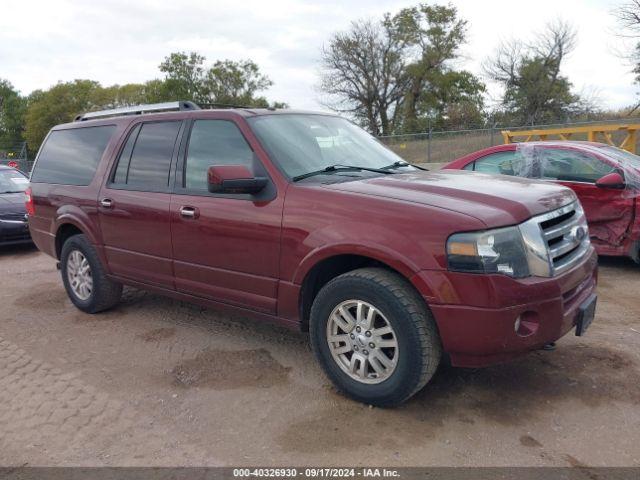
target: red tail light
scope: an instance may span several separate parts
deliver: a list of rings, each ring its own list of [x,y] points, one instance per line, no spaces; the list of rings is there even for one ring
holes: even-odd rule
[[[30,187],[25,190],[25,202],[26,210],[28,215],[31,216],[35,215],[35,211],[32,194],[32,190],[31,187]]]

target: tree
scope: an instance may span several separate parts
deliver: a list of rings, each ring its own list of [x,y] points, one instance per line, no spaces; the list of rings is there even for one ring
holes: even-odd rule
[[[533,43],[529,44],[515,40],[502,44],[497,50],[493,58],[485,62],[484,69],[489,78],[502,84],[504,88],[502,106],[510,115],[512,121],[530,124],[559,120],[580,110],[580,96],[571,92],[572,85],[568,79],[560,74],[562,62],[575,46],[575,30],[566,23],[559,21],[548,25],[544,31],[537,35]]]
[[[96,81],[87,80],[59,83],[46,91],[36,90],[27,98],[22,100],[22,118],[14,98],[20,98],[8,82],[0,81],[0,98],[7,98],[2,104],[18,112],[7,117],[0,109],[0,142],[5,131],[11,131],[14,137],[19,138],[22,131],[21,119],[24,118],[24,136],[32,152],[36,151],[49,130],[57,124],[72,121],[76,115],[89,111],[142,104],[181,100],[190,100],[200,103],[224,103],[268,107],[270,102],[256,94],[273,84],[266,76],[260,73],[259,68],[254,62],[248,60],[237,62],[226,60],[216,62],[209,70],[204,67],[205,57],[193,52],[189,53],[170,53],[158,67],[165,75],[164,79],[151,80],[141,84],[128,84],[103,87]],[[19,125],[8,129],[6,118],[16,118]],[[277,102],[272,105],[279,108],[287,107],[285,103]]]
[[[227,60],[217,62],[206,72],[205,87],[209,94],[210,99],[216,103],[225,104],[269,106],[268,101],[263,97],[256,97],[257,92],[268,89],[274,84],[268,77],[261,73],[257,64],[250,60],[236,62]]]
[[[4,146],[13,146],[23,141],[24,117],[26,106],[26,101],[12,85],[11,83],[6,80],[0,79],[0,149]]]
[[[54,125],[71,121],[80,113],[101,108],[104,104],[104,91],[98,82],[89,80],[76,80],[71,82],[59,83],[47,91],[36,90],[27,99],[27,110],[25,118],[25,138],[31,150],[37,149],[48,132]]]
[[[381,21],[354,21],[348,31],[334,34],[322,52],[322,74],[321,89],[330,96],[325,104],[337,111],[349,113],[374,134],[425,131],[429,122],[445,124],[446,116],[455,111],[459,121],[482,114],[484,84],[468,72],[456,72],[448,62],[457,57],[459,48],[464,40],[466,22],[458,18],[456,8],[449,6],[431,6],[422,4],[416,7],[402,9],[396,15],[386,14]],[[464,102],[455,109],[452,101]]]
[[[160,71],[165,73],[164,87],[170,96],[177,100],[190,100],[203,103],[210,99],[204,85],[205,70],[203,65],[205,60],[205,57],[194,52],[187,54],[183,52],[178,52],[169,54],[159,66]]]
[[[613,12],[617,18],[618,22],[622,29],[621,35],[629,38],[636,39],[640,38],[640,0],[630,0],[622,4]],[[628,53],[627,57],[633,66],[632,71],[635,75],[635,83],[640,85],[640,41],[636,40],[634,48]],[[632,109],[631,113],[640,107],[640,102]]]
[[[351,113],[358,121],[375,134],[390,134],[400,112],[400,105],[408,85],[408,78],[405,72],[403,42],[389,31],[388,25],[370,21],[352,22],[350,31],[336,33],[322,52],[323,73],[321,87],[323,91],[333,96],[334,101],[328,105],[336,111]]]
[[[478,78],[468,71],[441,70],[430,73],[428,80],[428,87],[424,88],[414,106],[415,112],[409,118],[405,117],[407,124],[406,129],[410,131],[425,131],[430,128],[439,129],[458,129],[473,128],[484,123],[484,94],[487,88]]]
[[[156,79],[148,81],[142,84],[133,84],[115,85],[103,88],[96,95],[97,99],[96,102],[102,104],[101,108],[113,108],[143,104],[165,102],[173,100],[174,98],[168,88],[165,81]]]
[[[160,65],[160,71],[165,73],[164,85],[161,91],[162,96],[175,100],[184,99],[191,100],[203,104],[224,104],[268,107],[269,103],[264,97],[256,96],[258,92],[268,89],[273,83],[267,76],[261,73],[257,64],[250,60],[235,61],[229,60],[216,61],[210,68],[205,68],[205,57],[194,52],[188,53],[178,52],[168,55]],[[277,106],[285,106],[282,102]]]
[[[452,6],[445,6],[421,4],[415,7],[405,8],[391,18],[388,14],[384,20],[394,35],[399,37],[406,47],[410,63],[406,66],[406,72],[409,78],[409,86],[404,99],[404,111],[403,126],[405,131],[413,132],[425,128],[418,119],[420,106],[426,96],[432,95],[434,89],[449,84],[442,81],[448,72],[446,62],[457,57],[459,48],[465,40],[467,22],[458,18],[456,8]],[[475,84],[480,82],[474,79]],[[433,84],[440,82],[438,86]]]

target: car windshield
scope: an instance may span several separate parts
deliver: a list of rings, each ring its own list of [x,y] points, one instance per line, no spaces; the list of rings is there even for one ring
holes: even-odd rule
[[[625,150],[616,147],[610,146],[605,146],[600,149],[608,154],[608,155],[624,165],[630,166],[640,170],[640,156],[634,154]]]
[[[0,194],[7,193],[19,193],[25,191],[29,184],[28,178],[18,171],[9,169],[0,169]]]
[[[374,137],[345,119],[333,116],[314,114],[276,114],[252,117],[248,120],[254,132],[271,157],[289,177],[294,178],[313,172],[320,171],[336,165],[377,169],[388,168],[413,169],[401,158],[384,146]]]

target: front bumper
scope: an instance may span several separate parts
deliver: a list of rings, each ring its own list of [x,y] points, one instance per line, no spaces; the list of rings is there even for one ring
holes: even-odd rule
[[[28,223],[24,221],[14,220],[8,220],[0,219],[0,245],[10,245],[17,244],[28,243],[32,242],[29,230]]]
[[[563,274],[552,278],[531,277],[524,279],[515,279],[502,275],[479,275],[451,272],[421,272],[425,284],[435,285],[430,294],[425,296],[437,323],[444,349],[450,356],[453,366],[478,367],[506,361],[558,339],[575,327],[580,305],[594,293],[597,281],[597,256],[593,248],[581,263]],[[525,326],[516,333],[516,319],[526,320]]]

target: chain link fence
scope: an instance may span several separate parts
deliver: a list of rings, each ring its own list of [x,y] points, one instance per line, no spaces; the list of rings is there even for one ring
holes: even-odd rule
[[[7,165],[18,169],[26,173],[30,172],[33,162],[29,159],[26,142],[22,142],[17,144],[0,144],[0,165]]]
[[[386,136],[382,136],[378,139],[409,163],[428,164],[433,168],[438,167],[472,152],[503,143],[502,130],[508,130],[515,132],[525,130],[610,124],[623,124],[640,123],[640,118],[629,118],[587,122],[564,123],[532,126],[496,126],[488,128],[447,131],[434,131],[423,133]],[[626,131],[616,131],[611,133],[611,141],[618,146],[626,136]],[[587,133],[576,133],[571,135],[571,140],[587,141]],[[599,137],[597,141],[605,142],[603,138]],[[640,145],[636,145],[636,151],[640,151]],[[558,138],[550,136],[549,140]]]

